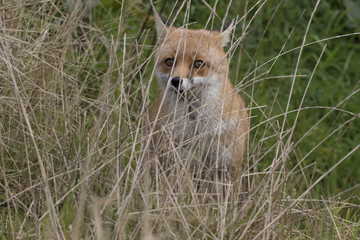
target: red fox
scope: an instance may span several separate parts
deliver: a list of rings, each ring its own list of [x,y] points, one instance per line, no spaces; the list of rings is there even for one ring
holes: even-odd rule
[[[151,138],[149,148],[152,156],[156,158],[161,165],[171,168],[168,163],[178,163],[184,166],[189,166],[199,172],[203,178],[207,173],[213,176],[220,172],[233,182],[237,180],[241,172],[249,128],[249,120],[246,106],[241,96],[236,93],[228,77],[229,73],[228,62],[223,48],[229,43],[233,26],[233,22],[225,29],[221,31],[193,30],[185,28],[177,28],[166,25],[161,19],[157,12],[155,12],[155,20],[158,39],[160,45],[155,54],[155,71],[160,90],[155,102],[148,115],[147,133]]]

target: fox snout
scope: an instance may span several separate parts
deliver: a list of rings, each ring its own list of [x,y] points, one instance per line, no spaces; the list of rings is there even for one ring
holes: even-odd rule
[[[169,77],[167,81],[171,88],[177,92],[181,93],[187,91],[192,91],[196,89],[199,89],[205,86],[209,86],[214,82],[219,82],[215,76],[215,78],[203,77],[196,77],[196,76],[189,79],[189,78],[177,76],[173,76],[175,77]]]
[[[180,77],[176,76],[177,77],[173,77],[171,80],[171,85],[176,88],[177,88],[178,90],[179,86],[181,86],[183,81],[182,80]]]
[[[193,87],[193,83],[190,79],[178,76],[175,75],[174,77],[170,77],[168,80],[171,88],[176,91],[180,93],[185,92],[183,91],[191,90],[194,86]]]

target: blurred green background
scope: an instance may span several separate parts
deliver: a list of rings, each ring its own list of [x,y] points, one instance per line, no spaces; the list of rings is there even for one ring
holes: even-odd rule
[[[360,103],[359,85],[360,81],[360,36],[352,33],[360,32],[360,2],[347,0],[322,0],[317,8],[306,37],[306,43],[313,43],[303,49],[300,61],[295,84],[289,107],[289,111],[299,108],[310,78],[325,44],[326,48],[313,77],[301,107],[309,108],[300,112],[291,141],[295,143],[295,155],[288,160],[294,166],[306,155],[302,167],[311,166],[308,170],[308,178],[315,180],[336,163],[360,143],[360,121],[359,117]],[[254,126],[272,116],[276,116],[273,122],[281,128],[283,117],[278,115],[285,112],[293,79],[289,75],[294,75],[299,52],[311,14],[316,4],[314,0],[295,1],[291,0],[269,0],[256,5],[257,1],[232,1],[230,8],[229,1],[217,1],[215,10],[218,16],[211,19],[207,29],[220,27],[228,9],[226,20],[242,18],[236,28],[235,36],[239,38],[246,29],[247,35],[232,56],[230,68],[233,83],[238,84],[248,104],[253,107],[251,124]],[[138,42],[144,44],[143,62],[149,56],[156,41],[153,16],[150,1],[117,1],[104,0],[95,2],[89,1],[85,21],[90,21],[104,29],[104,34],[116,35],[119,24],[123,27],[127,37],[127,45],[131,46]],[[356,151],[327,176],[317,188],[320,194],[336,194],[360,183],[360,151]],[[189,22],[195,22],[192,28],[203,28],[208,20],[211,12],[209,6],[214,7],[216,1],[193,0],[190,5]],[[261,126],[250,133],[251,141],[250,154],[262,154],[273,146],[275,139],[263,142],[260,153],[256,153],[259,140],[276,132],[268,132],[269,128]],[[164,0],[153,3],[164,18],[174,19],[175,13],[183,6],[183,1],[168,1]],[[274,151],[270,151],[259,163],[260,169],[268,166],[274,155]],[[175,26],[181,26],[184,21],[186,2],[175,21]],[[292,127],[297,112],[287,115],[286,128]],[[102,64],[102,56],[99,54],[97,68],[106,70],[106,63]],[[150,77],[151,65],[143,71]],[[156,93],[156,85],[151,90],[151,100]],[[124,22],[118,23],[121,14],[125,16]],[[353,189],[350,194],[358,193],[360,191]],[[285,52],[274,61],[268,61]],[[249,12],[243,19],[245,11]],[[325,138],[324,142],[315,148]],[[68,1],[70,8],[72,1]],[[318,123],[325,115],[325,119]],[[301,138],[309,131],[305,138]],[[248,10],[255,5],[254,9]],[[325,40],[333,37],[337,38]]]

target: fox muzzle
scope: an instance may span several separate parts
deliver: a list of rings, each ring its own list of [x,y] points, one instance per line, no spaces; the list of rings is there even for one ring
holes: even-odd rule
[[[171,85],[177,89],[180,87],[178,86],[181,86],[183,81],[182,80],[180,77],[173,77],[171,80]]]

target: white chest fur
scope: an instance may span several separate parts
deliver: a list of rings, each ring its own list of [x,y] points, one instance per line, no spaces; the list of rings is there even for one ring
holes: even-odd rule
[[[169,113],[162,125],[162,128],[166,133],[167,138],[176,149],[181,161],[190,160],[213,167],[225,164],[227,167],[231,162],[232,156],[222,141],[223,135],[228,134],[235,125],[230,121],[224,121],[222,115],[222,104],[221,99],[218,99],[220,88],[207,89],[203,88],[202,91],[179,94],[171,90],[167,93],[170,100]]]

